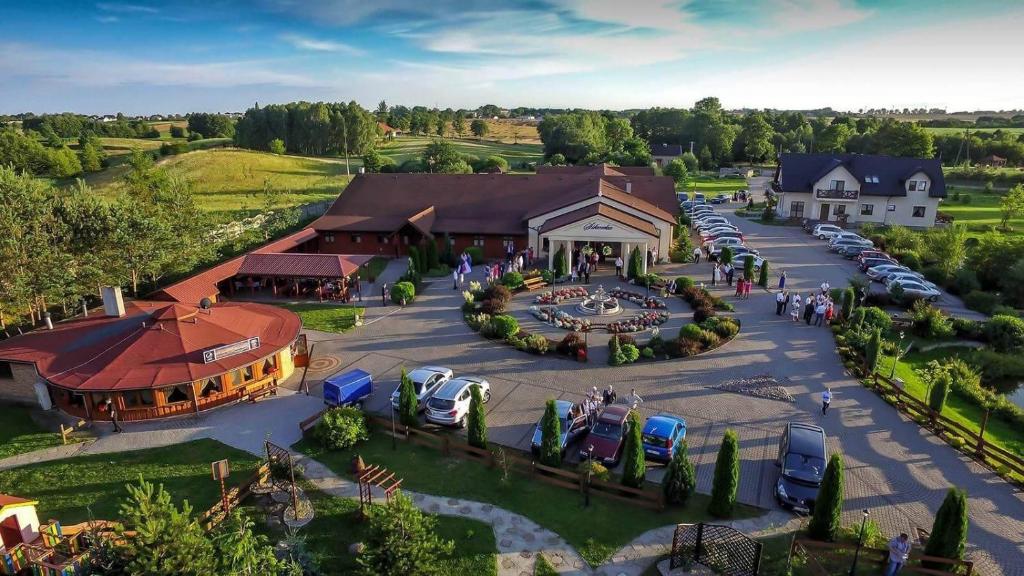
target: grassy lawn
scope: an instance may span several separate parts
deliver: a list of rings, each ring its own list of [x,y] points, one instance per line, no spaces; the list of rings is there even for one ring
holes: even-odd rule
[[[896,366],[895,375],[904,381],[905,390],[917,398],[927,402],[927,386],[914,370],[923,369],[930,360],[942,360],[958,354],[965,356],[971,349],[955,347],[944,347],[925,352],[912,352],[901,359]],[[998,418],[990,418],[986,430],[986,441],[1024,457],[1024,431]],[[984,411],[978,406],[959,395],[954,391],[950,391],[943,414],[975,433],[979,432]],[[882,356],[879,361],[879,373],[887,375],[891,372],[893,358],[889,356]]]
[[[574,491],[550,485],[513,473],[503,483],[500,471],[465,459],[441,457],[436,450],[402,443],[397,451],[392,451],[390,439],[380,432],[352,451],[329,452],[310,442],[302,441],[294,447],[329,466],[336,473],[349,477],[350,457],[357,451],[367,464],[383,465],[403,479],[403,488],[436,495],[463,498],[490,503],[523,515],[562,536],[592,565],[598,565],[635,537],[650,529],[670,524],[711,520],[706,511],[709,496],[697,494],[686,508],[660,512],[644,509],[597,496],[592,497],[590,506],[585,508],[580,494]],[[738,506],[737,518],[755,517],[763,511],[748,506]]]
[[[538,144],[514,144],[489,141],[478,141],[474,139],[448,139],[460,153],[473,155],[482,159],[494,155],[503,156],[510,164],[513,171],[519,170],[518,165],[523,162],[541,162],[543,154],[542,147]],[[422,136],[402,136],[394,141],[382,145],[379,151],[383,154],[393,159],[399,165],[409,159],[419,158],[426,146],[432,142],[433,138]]]
[[[51,447],[62,444],[58,433],[46,431],[37,425],[30,417],[30,409],[22,406],[0,405],[0,411],[4,416],[0,420],[0,459],[20,454]]]
[[[695,176],[688,179],[685,189],[689,193],[699,192],[712,197],[721,194],[731,194],[736,191],[747,187],[746,179],[742,178],[720,178],[709,176]]]
[[[344,163],[288,156],[279,156],[268,153],[235,149],[213,149],[173,156],[163,161],[160,165],[193,181],[195,185],[195,198],[201,209],[225,215],[264,208],[262,195],[265,181],[282,193],[279,206],[292,206],[335,198],[347,184]],[[108,176],[106,182],[99,180],[99,193],[112,198],[120,188],[119,179]],[[97,174],[105,174],[112,171],[108,170]]]
[[[365,315],[365,308],[356,306],[327,303],[297,303],[295,304],[277,304],[279,306],[295,312],[300,318],[305,328],[320,331],[338,333],[343,333],[354,327],[355,315]]]
[[[199,514],[220,499],[219,484],[210,478],[210,462],[228,457],[231,465],[229,484],[241,482],[253,474],[258,462],[255,456],[232,448],[213,440],[204,439],[166,447],[118,453],[89,455],[35,464],[4,471],[0,476],[0,493],[9,494],[39,500],[38,512],[40,519],[55,518],[66,524],[79,523],[93,517],[99,519],[117,519],[119,502],[127,495],[124,485],[138,481],[139,475],[157,484],[162,483],[177,501],[187,499]]]
[[[374,281],[386,269],[389,259],[381,257],[374,257],[362,267],[363,271],[361,277],[362,281]]]
[[[1002,196],[998,194],[987,194],[980,191],[970,192],[955,189],[961,196],[970,198],[969,203],[955,201],[951,193],[939,206],[940,211],[953,216],[955,223],[967,224],[971,233],[980,234],[983,226],[993,226],[998,227],[1001,223],[1001,216],[999,205]],[[1024,234],[1024,217],[1018,217],[1009,221],[1012,231],[1008,234],[1017,235]]]
[[[348,553],[348,545],[364,540],[366,524],[357,519],[359,505],[356,500],[330,496],[306,485],[305,489],[315,508],[315,519],[299,533],[305,537],[308,549],[320,558],[321,573],[327,576],[350,574],[356,570],[355,557]],[[496,545],[492,528],[484,523],[466,518],[438,516],[437,532],[441,537],[455,542],[455,556],[447,561],[442,574],[453,576],[467,574],[486,576],[496,574]]]
[[[925,127],[925,130],[937,135],[962,135],[965,130],[969,130],[972,135],[982,133],[987,133],[991,134],[998,130],[1007,133],[1016,135],[1020,134],[1024,134],[1024,128],[1020,127],[992,128],[972,128],[942,127]]]

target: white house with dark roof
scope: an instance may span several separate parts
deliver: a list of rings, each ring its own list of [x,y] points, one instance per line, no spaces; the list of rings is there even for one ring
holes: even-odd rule
[[[661,144],[654,144],[650,145],[650,150],[652,155],[652,159],[655,164],[660,167],[664,167],[673,160],[681,157],[684,152],[683,146],[678,144],[669,144],[663,143]]]
[[[844,154],[805,154],[787,153],[781,155],[772,186],[778,197],[776,211],[781,217],[853,224],[872,223],[923,228],[935,225],[939,203],[947,195],[940,160],[876,155]]]

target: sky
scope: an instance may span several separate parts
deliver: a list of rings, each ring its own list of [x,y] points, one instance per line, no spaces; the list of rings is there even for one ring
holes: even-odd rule
[[[356,101],[371,109],[379,103],[465,108],[483,105],[616,109],[689,106],[705,96],[717,96],[726,108],[835,109],[938,107],[952,111],[1024,109],[1024,0],[514,0],[139,0],[94,2],[83,0],[0,1],[0,113],[68,111],[89,114],[141,114],[242,111],[253,105],[301,100]]]

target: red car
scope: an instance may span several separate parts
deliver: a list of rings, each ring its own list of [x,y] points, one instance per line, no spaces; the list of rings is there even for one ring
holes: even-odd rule
[[[600,414],[585,441],[580,451],[580,459],[585,461],[588,457],[588,448],[592,447],[592,458],[608,467],[614,467],[619,463],[624,445],[624,434],[626,430],[628,415],[631,409],[624,405],[612,405],[605,408]]]
[[[894,258],[883,251],[877,250],[865,250],[858,255],[856,259],[859,263],[863,263],[864,260],[868,258],[881,258],[888,259],[895,262]]]

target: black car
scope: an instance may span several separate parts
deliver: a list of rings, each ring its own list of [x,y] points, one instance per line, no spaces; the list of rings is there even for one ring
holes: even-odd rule
[[[860,263],[859,267],[861,271],[866,271],[871,268],[877,266],[887,264],[892,264],[897,263],[891,259],[885,258],[867,258]],[[864,249],[870,249],[868,246]]]
[[[851,246],[847,246],[840,249],[838,253],[848,259],[853,259],[857,257],[860,253],[866,250],[873,249],[872,247],[863,245],[855,245]]]
[[[786,425],[781,438],[776,466],[781,469],[775,492],[776,499],[781,506],[806,514],[811,514],[824,476],[827,458],[824,430],[818,426],[792,422]]]

